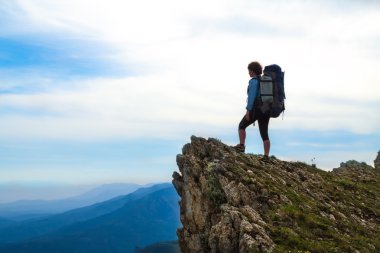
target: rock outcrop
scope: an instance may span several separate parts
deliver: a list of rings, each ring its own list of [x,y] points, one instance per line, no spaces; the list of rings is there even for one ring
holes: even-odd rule
[[[192,136],[191,142],[183,147],[182,154],[176,157],[180,173],[174,172],[173,183],[180,197],[180,213],[183,226],[177,232],[182,253],[203,253],[264,252],[380,252],[380,170],[376,170],[368,165],[348,163],[331,172],[326,172],[300,162],[285,162],[272,157],[269,162],[262,162],[259,156],[239,153],[232,148],[215,139],[205,139]]]
[[[377,156],[375,160],[374,161],[374,165],[375,169],[379,169],[380,171],[380,151],[379,151]]]

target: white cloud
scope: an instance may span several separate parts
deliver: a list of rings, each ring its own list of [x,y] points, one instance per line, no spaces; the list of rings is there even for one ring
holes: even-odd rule
[[[169,136],[183,132],[183,124],[197,128],[196,124],[207,125],[225,124],[225,119],[233,115],[231,105],[234,101],[222,93],[210,102],[210,91],[179,84],[179,80],[169,76],[165,77],[151,76],[152,77],[128,78],[120,80],[92,80],[85,84],[81,83],[81,88],[72,88],[76,85],[69,86],[75,91],[57,90],[45,94],[3,95],[0,101],[0,108],[9,107],[16,111],[11,115],[4,115],[0,117],[1,127],[1,134],[3,138],[10,137],[15,138],[24,136],[31,137],[65,138],[69,137],[80,138],[94,138],[147,136]],[[21,114],[17,115],[17,110],[27,110],[31,112],[31,116]],[[160,84],[165,84],[164,89]],[[37,116],[32,112],[38,112]],[[224,113],[220,114],[221,109]]]
[[[223,128],[236,124],[244,110],[246,84],[248,80],[246,66],[249,61],[257,59],[264,64],[277,63],[284,67],[287,97],[287,109],[284,121],[275,120],[272,126],[276,128],[299,128],[317,130],[345,130],[362,133],[372,133],[379,128],[379,108],[380,94],[380,75],[376,69],[380,62],[378,44],[370,43],[380,37],[376,26],[380,21],[379,8],[358,7],[342,12],[317,4],[303,1],[264,3],[249,1],[140,1],[104,1],[76,0],[56,1],[40,0],[31,2],[24,0],[17,2],[24,14],[22,24],[14,5],[8,14],[18,28],[13,33],[45,33],[61,31],[70,36],[103,41],[125,53],[120,54],[121,62],[139,65],[139,76],[125,78],[99,79],[65,83],[59,86],[67,89],[50,88],[39,94],[26,94],[0,95],[0,108],[11,108],[23,111],[28,110],[41,114],[9,114],[0,116],[1,137],[15,136],[68,138],[98,138],[144,136],[174,136],[193,129],[212,128]],[[359,123],[357,119],[366,119],[366,124]],[[232,30],[240,25],[238,33]],[[226,25],[229,21],[236,22],[230,26]],[[347,101],[337,105],[337,101]],[[273,13],[279,14],[273,19]]]

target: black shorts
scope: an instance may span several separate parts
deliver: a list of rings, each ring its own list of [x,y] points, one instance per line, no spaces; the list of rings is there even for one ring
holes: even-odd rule
[[[256,110],[251,111],[250,118],[250,120],[248,121],[245,116],[245,114],[239,124],[239,130],[246,129],[249,125],[253,124],[257,119],[258,122],[260,134],[263,141],[269,140],[268,131],[269,121],[270,117],[264,114],[259,110],[255,109]]]

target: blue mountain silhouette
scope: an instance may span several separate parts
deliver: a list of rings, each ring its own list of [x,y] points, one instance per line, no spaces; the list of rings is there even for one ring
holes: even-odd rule
[[[146,188],[142,188],[126,196],[115,198],[111,200],[46,218],[34,221],[22,222],[6,228],[0,229],[0,241],[4,244],[0,245],[0,252],[10,252],[14,253],[21,252],[39,253],[48,252],[133,252],[136,247],[142,247],[156,242],[173,240],[177,240],[176,230],[180,225],[179,217],[178,196],[171,184],[161,184]]]

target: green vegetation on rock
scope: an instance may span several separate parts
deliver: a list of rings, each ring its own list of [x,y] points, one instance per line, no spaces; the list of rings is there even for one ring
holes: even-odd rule
[[[259,155],[239,153],[217,140],[192,137],[192,142],[181,156],[183,161],[178,165],[183,176],[177,176],[174,183],[180,196],[195,196],[181,199],[182,220],[183,228],[178,231],[181,247],[186,252],[296,252],[322,253],[329,252],[380,252],[380,170],[361,162],[349,161],[330,172],[324,171],[302,162],[286,162],[272,157],[269,163],[261,162]],[[196,178],[206,178],[202,185]],[[201,168],[190,165],[192,164],[201,165]],[[200,193],[204,198],[196,198]]]

